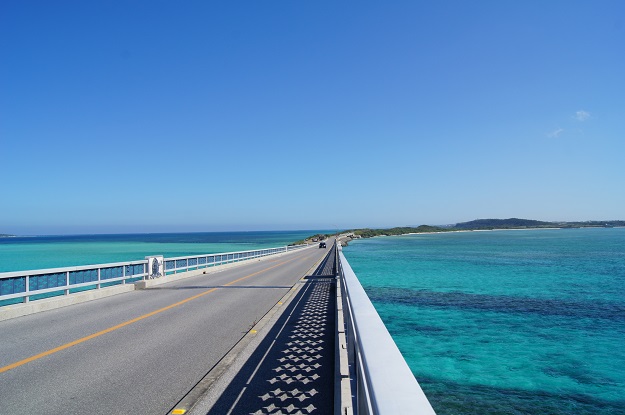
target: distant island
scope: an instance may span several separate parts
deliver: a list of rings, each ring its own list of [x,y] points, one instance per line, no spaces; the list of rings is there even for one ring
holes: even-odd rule
[[[411,234],[466,231],[499,230],[532,229],[543,229],[602,228],[625,227],[625,220],[566,222],[549,222],[534,220],[514,218],[507,219],[481,219],[449,225],[441,226],[421,225],[417,227],[398,227],[383,229],[373,229],[367,228],[348,230],[340,232],[340,234],[347,234],[349,239],[369,238],[379,236],[394,236]],[[309,243],[314,243],[338,234],[317,234],[291,244],[292,245],[297,245]]]
[[[625,221],[621,220],[603,221],[564,222],[548,222],[524,219],[512,218],[508,219],[480,219],[468,222],[458,223],[449,228],[453,230],[484,230],[507,229],[528,229],[551,228],[558,228],[563,229],[567,228],[610,227],[621,227],[625,226]]]
[[[14,236],[16,235],[6,234],[0,234],[0,238],[16,237]]]

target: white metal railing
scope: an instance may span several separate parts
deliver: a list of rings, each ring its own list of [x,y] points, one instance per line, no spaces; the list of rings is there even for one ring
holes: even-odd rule
[[[231,252],[223,253],[166,258],[164,260],[164,270],[166,274],[181,272],[213,266],[253,259],[275,254],[289,252],[306,247],[309,245],[297,245],[293,246],[286,246],[274,248],[270,248],[255,250]]]
[[[352,380],[353,414],[371,414],[394,415],[404,414],[419,415],[431,415],[436,414],[433,409],[363,288],[339,247],[338,273],[342,297],[350,375]]]
[[[57,268],[0,273],[0,306],[12,303],[8,300],[20,299],[24,302],[57,295],[67,295],[73,292],[99,288],[116,284],[124,284],[130,280],[134,281],[147,277],[146,260],[92,265]]]
[[[61,295],[68,295],[75,292],[89,290],[151,278],[151,274],[148,268],[148,259],[135,261],[34,270],[0,273],[0,306],[36,300]],[[296,245],[245,251],[170,258],[163,258],[164,274],[169,274],[210,267],[228,263],[237,262],[300,249],[311,245]]]

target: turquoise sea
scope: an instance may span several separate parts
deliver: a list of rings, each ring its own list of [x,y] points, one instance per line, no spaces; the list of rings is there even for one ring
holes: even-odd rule
[[[606,229],[534,230],[453,233],[374,238],[352,242],[343,251],[438,414],[576,414],[625,414],[625,228]]]
[[[299,231],[216,232],[197,233],[91,235],[40,236],[0,238],[0,272],[27,270],[141,260],[148,255],[163,254],[166,258],[171,257],[248,250],[283,246],[324,231],[303,230]]]

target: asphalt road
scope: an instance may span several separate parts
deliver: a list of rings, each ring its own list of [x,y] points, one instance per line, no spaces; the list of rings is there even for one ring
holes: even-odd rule
[[[329,254],[313,274],[305,278],[300,289],[259,345],[248,356],[241,368],[231,377],[224,373],[224,380],[230,378],[228,385],[217,393],[210,392],[189,413],[202,415],[275,414],[333,414],[334,410],[336,311],[336,286],[334,262],[335,250],[329,248]]]
[[[141,291],[136,291],[59,309],[0,322],[0,412],[10,414],[165,414],[248,332],[252,325],[276,304],[327,253],[326,249],[311,248],[263,261],[251,263],[217,273],[195,277]],[[9,369],[16,362],[24,363]]]

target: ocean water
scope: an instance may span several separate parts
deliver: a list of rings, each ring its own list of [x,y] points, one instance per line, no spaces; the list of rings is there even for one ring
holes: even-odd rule
[[[625,414],[625,228],[606,229],[536,230],[452,233],[375,238],[351,242],[344,252],[438,415],[453,414]]]
[[[239,251],[283,246],[324,231],[303,230],[299,231],[216,232],[202,233],[136,234],[102,235],[46,236],[0,238],[0,272],[15,271],[118,262],[144,259],[148,255],[161,254],[168,257]]]

